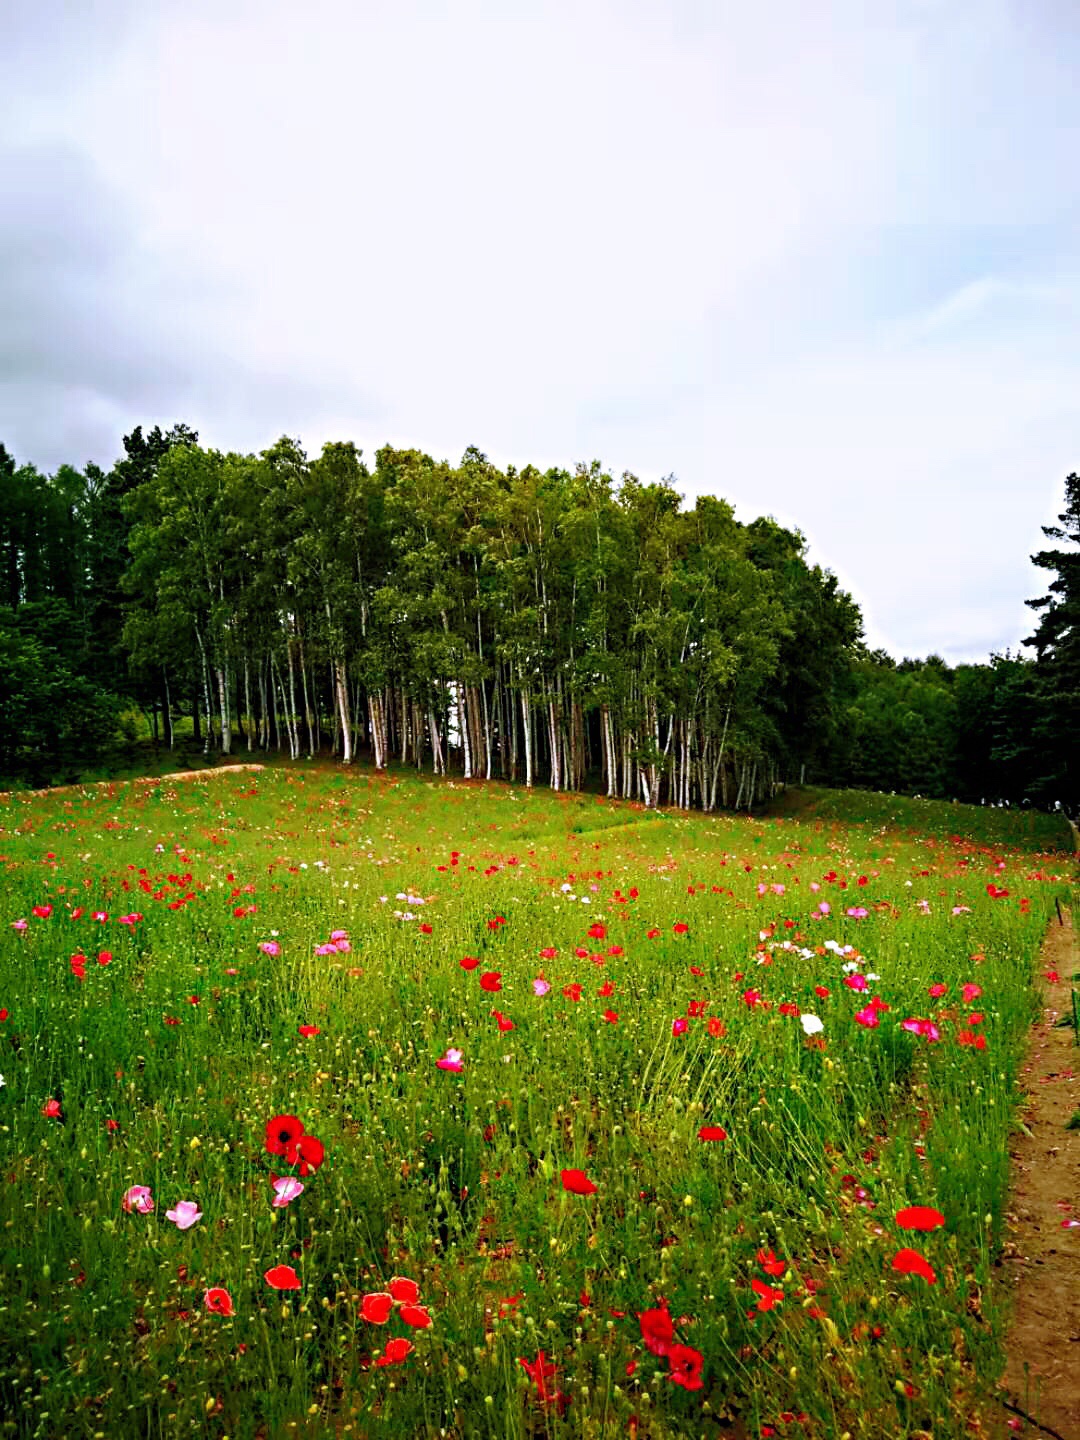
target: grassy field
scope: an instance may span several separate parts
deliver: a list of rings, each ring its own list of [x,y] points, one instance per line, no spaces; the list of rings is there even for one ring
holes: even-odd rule
[[[1068,892],[1073,861],[1028,816],[850,797],[762,820],[646,813],[636,805],[494,785],[296,767],[0,800],[0,1247],[0,1434],[31,1436],[690,1436],[878,1437],[971,1435],[1001,1365],[1001,1305],[991,1282],[1002,1233],[1008,1135],[1041,935]]]

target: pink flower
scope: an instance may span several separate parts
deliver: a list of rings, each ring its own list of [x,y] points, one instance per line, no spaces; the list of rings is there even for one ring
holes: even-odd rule
[[[333,942],[333,948],[339,953],[351,953],[351,945],[348,939],[343,938]]]
[[[533,992],[537,996],[544,996],[551,988],[550,983],[542,977],[533,978],[532,985]]]
[[[330,932],[329,938],[331,942],[336,944],[339,942],[348,940],[348,931],[341,929],[336,929]]]
[[[273,940],[260,942],[258,946],[259,950],[268,956],[275,957],[281,955],[281,945],[276,941]]]
[[[138,912],[132,912],[128,914],[118,917],[118,923],[134,927],[133,926],[143,920],[143,915]]]
[[[173,1210],[166,1210],[166,1218],[174,1223],[180,1231],[184,1231],[192,1227],[203,1216],[196,1202],[186,1201],[179,1201]]]
[[[125,1212],[145,1214],[150,1213],[155,1208],[150,1188],[146,1186],[137,1185],[129,1188],[125,1193],[122,1200],[122,1206]]]
[[[980,985],[973,983],[966,983],[962,989],[962,996],[965,1004],[969,1004],[975,999],[981,996],[983,992]]]
[[[879,1014],[877,1009],[870,1004],[855,1014],[855,1021],[866,1028],[877,1028],[880,1024]]]
[[[314,954],[318,956],[323,956],[337,953],[337,947],[333,944],[324,944],[315,947]]]
[[[843,983],[854,991],[863,992],[869,987],[866,979],[863,975],[856,973],[843,976]]]
[[[274,1208],[283,1208],[305,1191],[305,1186],[301,1181],[292,1177],[281,1177],[274,1180],[273,1187],[275,1193],[271,1203]]]
[[[868,912],[865,908],[861,907],[851,907],[846,910],[847,917],[859,919],[867,918]]]
[[[25,931],[28,927],[28,921],[24,918],[12,922],[11,927],[17,931]]]
[[[443,1057],[436,1061],[437,1067],[445,1071],[460,1072],[463,1067],[463,1052],[459,1049],[449,1048]]]

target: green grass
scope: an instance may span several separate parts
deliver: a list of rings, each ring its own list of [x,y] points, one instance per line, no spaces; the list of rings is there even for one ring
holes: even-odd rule
[[[0,1433],[30,1436],[618,1436],[740,1435],[958,1436],[991,1389],[1001,1362],[1001,1304],[990,1282],[1002,1231],[1007,1141],[1042,929],[1069,887],[1065,857],[868,824],[647,814],[634,805],[499,786],[298,766],[153,786],[130,784],[0,802],[0,1072]],[[267,1120],[290,1113],[325,1144],[325,1161],[287,1208],[272,1208],[271,1176],[297,1173],[264,1149]],[[702,1355],[701,1389],[674,1384],[669,1360],[646,1350],[637,1316],[665,1301],[680,1341]],[[363,1320],[360,1302],[396,1275],[415,1279],[434,1322],[424,1330]],[[550,1382],[570,1403],[546,1406],[520,1362],[542,1350],[559,1368]],[[924,1236],[898,1227],[895,1213],[913,1203],[939,1207],[946,1225]],[[903,1246],[923,1253],[938,1283],[891,1269]],[[197,1201],[203,1218],[182,1233],[164,1215],[180,1200]],[[152,1188],[153,1213],[124,1213],[121,1198],[135,1184]],[[400,1365],[372,1364],[394,1335],[416,1346]],[[282,1263],[297,1270],[299,1290],[274,1291],[263,1275]],[[853,1018],[874,994],[889,1007],[870,1030]],[[581,1168],[597,1192],[567,1194],[559,1175]],[[227,1288],[236,1314],[209,1313],[203,1292]],[[937,1043],[901,1027],[909,1016],[938,1024]],[[349,951],[315,954],[334,930],[348,931]],[[873,978],[861,993],[844,984],[844,963]],[[451,1046],[463,1052],[460,1075],[435,1065]],[[768,1278],[757,1253],[772,1250],[784,1274]],[[767,1310],[753,1280],[785,1293]],[[798,1016],[813,1013],[825,1028],[809,1038]],[[726,1141],[700,1141],[701,1126],[723,1126]]]

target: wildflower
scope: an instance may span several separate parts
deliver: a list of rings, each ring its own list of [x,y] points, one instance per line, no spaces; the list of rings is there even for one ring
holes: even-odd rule
[[[703,1355],[697,1350],[683,1344],[672,1344],[666,1353],[670,1368],[669,1378],[673,1383],[689,1391],[701,1390],[704,1383],[702,1379]]]
[[[289,1148],[301,1138],[304,1132],[302,1123],[296,1116],[284,1114],[273,1117],[267,1124],[266,1129],[265,1150],[271,1155],[285,1156]]]
[[[49,1098],[44,1103],[41,1110],[42,1115],[48,1118],[62,1118],[62,1109],[60,1101],[54,1098]]]
[[[929,986],[928,993],[931,998],[939,998],[943,996],[947,993],[948,987],[946,983],[938,982]]]
[[[784,1299],[784,1291],[764,1282],[755,1277],[751,1282],[751,1288],[758,1297],[756,1308],[760,1311],[765,1312],[769,1311],[780,1301]]]
[[[646,931],[646,938],[652,940],[659,938],[661,933],[659,929],[654,928]]]
[[[301,1288],[301,1283],[293,1267],[286,1265],[278,1265],[265,1272],[264,1277],[268,1285],[277,1290],[297,1290]]]
[[[303,1134],[287,1148],[285,1157],[288,1164],[293,1165],[299,1164],[301,1176],[305,1177],[316,1172],[323,1162],[325,1155],[324,1144],[314,1136]]]
[[[689,1026],[689,1022],[687,1018],[683,1017],[677,1017],[672,1024],[672,1035],[677,1036],[686,1032]]]
[[[32,914],[36,917],[46,919],[52,915],[52,904],[35,905],[32,910]]]
[[[386,1323],[391,1313],[394,1302],[393,1296],[387,1292],[374,1292],[366,1294],[362,1297],[360,1312],[361,1318],[369,1323],[382,1325]]]
[[[301,1181],[293,1177],[281,1177],[273,1179],[272,1187],[275,1193],[271,1203],[274,1208],[283,1208],[305,1191],[305,1187]]]
[[[536,996],[541,997],[547,993],[551,988],[550,983],[542,977],[533,978],[532,985],[533,992]]]
[[[459,962],[461,968],[467,971],[471,971],[476,969],[480,962],[479,958],[466,955]]]
[[[913,1249],[903,1248],[897,1252],[892,1261],[892,1269],[898,1273],[919,1275],[932,1285],[937,1283],[937,1277],[934,1271],[925,1258]]]
[[[619,1018],[618,1013],[608,1007],[603,1013],[601,1018],[607,1023],[614,1024],[618,1022]]]
[[[515,1024],[510,1018],[497,1009],[494,1009],[491,1013],[496,1020],[499,1031],[503,1033],[509,1032],[515,1028]]]
[[[179,1201],[174,1208],[166,1211],[166,1218],[175,1224],[179,1230],[184,1231],[190,1228],[201,1218],[203,1213],[199,1210],[196,1202],[186,1201]]]
[[[714,1125],[701,1126],[697,1132],[698,1139],[704,1142],[714,1142],[726,1140],[728,1136],[726,1131],[722,1126]]]
[[[660,1357],[666,1356],[674,1342],[674,1328],[670,1313],[666,1304],[640,1313],[638,1317],[643,1342],[651,1354]]]
[[[146,1186],[137,1185],[129,1188],[125,1193],[122,1200],[122,1206],[125,1212],[129,1213],[133,1212],[143,1214],[150,1213],[155,1208],[150,1188]]]
[[[395,1302],[406,1304],[413,1304],[419,1301],[420,1296],[419,1285],[413,1280],[406,1277],[394,1277],[389,1284],[389,1291]]]
[[[258,948],[261,952],[271,957],[278,957],[281,953],[281,945],[276,941],[265,941],[259,943]]]
[[[689,927],[688,923],[680,921],[674,923],[673,928],[673,933],[681,935],[688,933]]]
[[[817,1016],[811,1013],[800,1014],[800,1022],[804,1031],[807,1036],[811,1036],[822,1032],[824,1028],[822,1020]]]
[[[211,1287],[204,1292],[204,1305],[207,1310],[229,1318],[234,1314],[233,1301],[228,1291],[222,1287]]]
[[[964,1004],[969,1004],[974,1000],[983,994],[982,987],[975,983],[968,982],[963,985],[962,990],[962,996]]]
[[[596,1193],[598,1186],[580,1169],[561,1169],[560,1179],[564,1190],[570,1193],[582,1196],[586,1196]]]
[[[551,1361],[547,1359],[543,1350],[539,1350],[533,1363],[519,1356],[519,1363],[536,1387],[537,1399],[544,1405],[557,1404],[561,1410],[569,1403],[569,1397],[559,1390],[549,1388],[549,1384],[555,1377],[558,1367]]]
[[[897,1212],[895,1216],[896,1223],[902,1228],[923,1231],[930,1231],[945,1224],[945,1217],[940,1211],[932,1207],[920,1206],[911,1206]]]
[[[773,1249],[765,1250],[760,1248],[756,1253],[756,1259],[758,1263],[767,1274],[775,1278],[784,1274],[787,1267],[786,1262],[782,1260],[778,1260]]]
[[[398,1337],[388,1341],[382,1354],[375,1358],[375,1366],[382,1367],[403,1363],[408,1356],[415,1348],[411,1341],[402,1337]]]
[[[862,974],[856,973],[852,973],[844,976],[843,983],[854,991],[863,992],[868,989],[867,979]]]
[[[463,1067],[463,1053],[460,1049],[448,1048],[444,1055],[435,1062],[438,1068],[456,1073],[461,1071]]]
[[[494,993],[501,990],[501,972],[485,972],[480,979],[480,985],[483,990],[490,993]]]
[[[867,1028],[876,1028],[880,1025],[880,1021],[877,1009],[875,1007],[868,1005],[856,1013],[854,1017],[857,1023]]]
[[[399,1318],[406,1324],[416,1328],[428,1328],[432,1324],[430,1313],[426,1306],[406,1302],[399,1307]]]
[[[298,1028],[299,1035],[303,1038],[311,1038],[321,1033],[320,1027],[313,1025],[300,1025]]]

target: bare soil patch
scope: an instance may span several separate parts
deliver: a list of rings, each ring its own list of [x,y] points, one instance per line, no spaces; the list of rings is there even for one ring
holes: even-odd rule
[[[1033,1029],[1024,1076],[1028,1099],[1022,1114],[1024,1130],[1014,1136],[1010,1149],[1012,1169],[1008,1216],[1011,1233],[1001,1263],[1005,1284],[1014,1291],[1014,1313],[1007,1343],[1007,1366],[998,1388],[1001,1405],[993,1419],[993,1436],[1051,1434],[1067,1440],[1080,1440],[1080,1129],[1065,1128],[1080,1106],[1080,1055],[1073,1028],[1058,1023],[1072,1017],[1072,977],[1080,965],[1071,915],[1064,913],[1065,925],[1052,924],[1042,951],[1043,1014]]]

